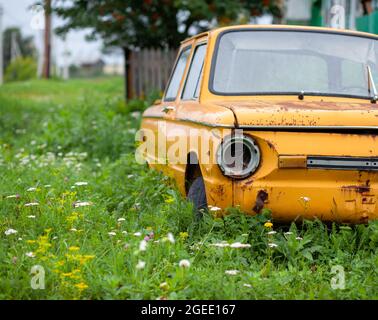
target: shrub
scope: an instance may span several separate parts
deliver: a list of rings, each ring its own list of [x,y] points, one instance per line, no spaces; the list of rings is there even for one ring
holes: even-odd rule
[[[7,67],[5,74],[5,81],[8,82],[19,81],[23,81],[32,79],[36,77],[37,70],[37,66],[36,62],[33,58],[29,57],[25,58],[21,57],[16,59]]]

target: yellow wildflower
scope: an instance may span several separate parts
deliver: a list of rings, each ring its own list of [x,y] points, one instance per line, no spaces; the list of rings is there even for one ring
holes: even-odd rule
[[[84,282],[79,282],[81,283],[75,284],[75,288],[76,286],[79,290],[83,290],[87,288],[88,288],[88,284],[87,286]]]
[[[64,277],[72,277],[73,275],[73,273],[71,272],[67,272],[69,273],[62,273],[61,275]]]
[[[71,246],[67,249],[70,251],[78,251],[81,249],[79,247],[75,246]]]
[[[273,223],[272,223],[269,221],[268,221],[263,225],[267,228],[272,228],[273,227]]]
[[[189,236],[187,232],[181,232],[180,231],[179,236],[182,240],[185,240]]]
[[[62,260],[59,261],[54,264],[58,267],[62,266],[66,263]]]
[[[169,204],[174,202],[174,198],[170,197],[169,196],[166,200],[165,198],[165,203]]]

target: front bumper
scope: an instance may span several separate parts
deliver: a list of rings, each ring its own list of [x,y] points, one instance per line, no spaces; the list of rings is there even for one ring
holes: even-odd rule
[[[311,219],[318,218],[323,221],[333,221],[347,223],[365,223],[378,217],[378,205],[376,204],[378,195],[378,172],[366,171],[343,171],[316,169],[297,169],[285,170],[279,169],[269,175],[269,178],[255,181],[251,179],[242,181],[234,181],[234,206],[238,206],[247,213],[254,214],[261,212],[261,201],[263,201],[263,207],[271,210],[274,219],[278,221],[294,221],[300,219]]]

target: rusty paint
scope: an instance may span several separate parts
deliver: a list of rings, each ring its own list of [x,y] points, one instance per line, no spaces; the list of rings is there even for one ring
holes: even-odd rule
[[[367,180],[365,185],[359,185],[342,186],[341,190],[342,189],[344,191],[353,191],[359,193],[366,193],[370,192],[370,182],[371,181]]]
[[[218,199],[222,200],[225,195],[225,193],[224,186],[222,185],[218,185],[210,190],[213,192],[211,192],[216,198],[216,199],[220,200]]]
[[[217,102],[216,106],[221,106],[232,111],[235,117],[237,126],[319,126],[374,126],[376,123],[376,115],[378,115],[378,109],[371,106],[370,102],[361,103],[347,102],[328,102],[314,101],[298,102],[285,100],[272,103],[271,101],[256,100],[252,101],[233,101]],[[341,114],[340,111],[346,111]]]
[[[238,101],[222,102],[217,105],[221,105],[227,108],[233,109],[243,107],[254,109],[260,109],[261,112],[261,108],[274,109],[289,111],[292,110],[292,111],[307,110],[309,111],[314,110],[336,110],[371,111],[371,103],[355,103],[333,102],[324,102],[320,101],[314,102],[302,102],[288,101],[276,102],[273,104],[269,101],[262,101],[264,100],[256,101],[256,100],[252,102],[248,101]]]
[[[246,183],[245,181],[245,186],[249,186],[253,183],[253,179],[248,180]]]
[[[268,193],[266,191],[262,190],[260,190],[256,198],[255,206],[253,207],[253,211],[259,214],[264,206],[264,202],[268,199]]]
[[[268,140],[266,141],[270,149],[274,150],[275,149],[274,144],[270,141]]]

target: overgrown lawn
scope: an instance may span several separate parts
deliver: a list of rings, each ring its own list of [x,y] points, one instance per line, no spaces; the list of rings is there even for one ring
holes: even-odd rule
[[[225,219],[214,219],[207,215],[201,223],[193,221],[191,205],[180,196],[173,183],[157,173],[137,164],[134,159],[134,135],[140,124],[140,113],[136,112],[149,104],[135,101],[126,107],[122,101],[122,80],[118,78],[60,81],[37,81],[9,84],[0,88],[0,298],[5,299],[365,299],[376,299],[378,295],[378,223],[352,227],[335,225],[328,227],[318,221],[288,226],[269,225],[270,214],[268,210],[255,217],[247,217],[233,208]],[[45,290],[34,290],[31,285],[33,278],[32,268],[37,265],[45,269]],[[345,270],[345,289],[332,289],[332,284],[340,285],[340,266]]]

